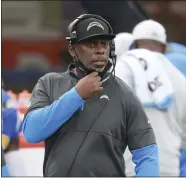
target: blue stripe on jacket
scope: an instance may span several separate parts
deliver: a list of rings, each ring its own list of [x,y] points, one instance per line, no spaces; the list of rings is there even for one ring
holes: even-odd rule
[[[132,159],[133,161],[136,165],[135,169],[136,175],[137,176],[158,176],[160,175],[159,164],[158,148],[157,145],[153,144],[153,145],[146,146],[142,148],[135,150],[131,151],[132,155],[133,155]]]
[[[28,114],[25,119],[23,125],[23,133],[26,140],[31,143],[35,143],[40,142],[44,140],[58,130],[58,128],[62,125],[84,104],[84,100],[80,97],[75,88],[72,88],[71,90],[67,92],[59,98],[59,100],[54,101],[52,104],[43,108],[37,109],[28,113]]]

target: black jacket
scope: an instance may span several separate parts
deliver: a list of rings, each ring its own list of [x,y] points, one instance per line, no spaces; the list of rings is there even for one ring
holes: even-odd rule
[[[125,168],[123,155],[127,145],[128,145],[130,150],[134,150],[155,143],[155,139],[153,131],[139,101],[125,84],[118,77],[111,76],[107,81],[103,83],[104,90],[98,95],[86,100],[83,111],[80,109],[55,133],[45,140],[45,154],[43,170],[44,172],[44,176],[74,176],[78,177],[87,176],[109,176],[125,176]],[[32,96],[32,104],[27,111],[27,113],[37,108],[45,107],[49,103],[53,102],[76,85],[78,79],[68,71],[65,73],[60,74],[56,73],[50,73],[41,78],[34,89]],[[47,98],[48,101],[43,101],[42,98]]]

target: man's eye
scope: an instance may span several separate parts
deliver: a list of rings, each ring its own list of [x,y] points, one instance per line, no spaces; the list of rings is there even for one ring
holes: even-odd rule
[[[89,43],[88,46],[90,47],[94,47],[96,45],[93,43]]]
[[[102,42],[103,47],[104,46],[108,46],[108,42]]]

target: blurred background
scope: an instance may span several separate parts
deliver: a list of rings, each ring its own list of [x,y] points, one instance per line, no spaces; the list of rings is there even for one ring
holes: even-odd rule
[[[115,34],[123,31],[130,32],[136,23],[147,18],[151,18],[156,20],[163,24],[167,30],[168,36],[168,40],[181,43],[182,44],[186,44],[186,1],[138,1],[136,2],[128,1],[14,1],[4,0],[2,3],[2,77],[5,83],[6,89],[10,89],[17,93],[26,88],[31,92],[39,77],[43,76],[46,72],[53,71],[64,71],[71,60],[67,51],[67,43],[65,40],[66,30],[69,23],[77,16],[84,13],[93,13],[101,15],[109,21],[113,27]]]
[[[17,1],[3,0],[2,3],[2,72],[2,78],[4,82],[3,88],[7,91],[11,98],[8,103],[8,106],[18,109],[19,120],[22,120],[30,99],[31,93],[38,79],[46,73],[51,72],[64,72],[72,61],[67,50],[67,42],[65,39],[67,27],[71,21],[78,16],[85,13],[91,13],[103,16],[107,20],[109,21],[115,33],[124,32],[132,32],[133,27],[138,23],[143,20],[151,18],[163,24],[167,30],[168,42],[175,42],[186,45],[186,1],[118,1],[105,1],[92,1],[88,0],[76,1]],[[20,132],[19,139],[19,143],[21,150],[21,155],[25,165],[26,173],[22,176],[42,176],[42,167],[44,152],[43,143],[35,144],[28,144]]]

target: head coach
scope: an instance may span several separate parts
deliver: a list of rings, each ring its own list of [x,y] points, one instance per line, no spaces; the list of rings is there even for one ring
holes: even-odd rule
[[[45,142],[45,155],[43,169],[44,176],[53,176],[57,177],[68,176],[84,177],[82,176],[109,176],[125,176],[125,166],[123,156],[125,149],[128,146],[133,156],[133,160],[136,165],[136,176],[159,176],[158,150],[153,130],[145,114],[139,101],[123,82],[118,78],[114,74],[116,59],[114,41],[115,36],[110,25],[106,20],[99,16],[91,14],[85,14],[78,17],[69,25],[68,30],[69,52],[72,57],[74,62],[65,73],[49,73],[39,79],[32,93],[30,104],[25,114],[23,128],[23,132],[26,139],[29,143]]]

